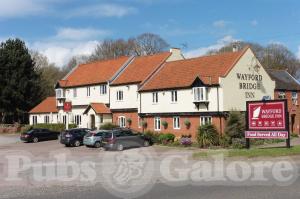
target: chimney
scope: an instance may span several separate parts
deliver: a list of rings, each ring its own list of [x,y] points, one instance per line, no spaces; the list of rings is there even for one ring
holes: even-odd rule
[[[232,49],[233,52],[237,52],[238,50],[238,45],[237,44],[233,44]]]
[[[171,61],[175,61],[184,59],[184,56],[183,56],[180,48],[170,48],[170,53],[171,53],[170,57],[166,60],[167,62]]]

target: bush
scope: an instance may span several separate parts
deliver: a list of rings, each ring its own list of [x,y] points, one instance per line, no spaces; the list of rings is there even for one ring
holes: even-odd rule
[[[230,144],[232,143],[232,139],[237,138],[244,138],[245,128],[245,115],[242,113],[238,111],[233,111],[229,113],[229,116],[227,120],[225,131],[225,135],[229,137],[230,139]]]
[[[245,138],[233,138],[232,141],[232,147],[236,149],[241,149],[245,147],[246,146],[246,142]]]
[[[199,145],[199,147],[208,147],[213,146],[218,144],[219,135],[217,130],[215,126],[210,124],[206,124],[208,125],[203,125],[198,128],[197,137],[197,141]]]
[[[191,125],[191,123],[189,119],[185,119],[184,122],[185,125],[187,129],[189,129]]]
[[[149,130],[148,130],[144,132],[144,135],[151,140],[152,143],[158,143],[159,141],[159,136],[160,134],[154,132]]]
[[[111,130],[117,127],[119,127],[119,126],[109,122],[105,123],[102,125],[100,127],[101,130]]]
[[[231,140],[229,136],[225,135],[221,135],[219,138],[219,145],[225,148],[229,147],[231,143]]]
[[[142,121],[141,124],[143,128],[147,128],[147,122],[146,121]]]
[[[298,138],[300,136],[298,134],[293,132],[292,134],[291,132],[291,137],[294,138]]]
[[[162,121],[162,125],[164,128],[165,129],[169,128],[168,127],[168,122],[166,121]]]
[[[54,131],[61,132],[65,130],[65,124],[60,124],[62,123],[56,124],[46,124],[42,123],[44,124],[27,125],[23,128],[23,132],[25,132],[33,128],[41,128],[48,129],[52,131]],[[76,124],[69,124],[69,129],[74,128],[78,127],[77,126]]]
[[[174,142],[175,138],[175,135],[171,133],[167,133],[165,134],[159,134],[158,141],[159,139],[159,143],[164,144],[166,144]]]
[[[180,144],[186,147],[189,146],[193,145],[192,144],[192,138],[191,140],[192,136],[190,135],[182,135],[182,137],[180,139]]]
[[[127,122],[130,127],[132,123],[132,119],[131,118],[127,118]]]

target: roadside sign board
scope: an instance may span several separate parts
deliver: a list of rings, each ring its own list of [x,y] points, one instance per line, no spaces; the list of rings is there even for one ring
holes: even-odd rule
[[[283,100],[279,100],[257,101],[250,101],[246,102],[246,126],[245,137],[248,143],[250,138],[261,139],[286,139],[288,147],[290,139],[289,130],[289,115],[287,109],[287,100],[285,99]]]
[[[72,110],[72,103],[70,102],[64,102],[63,107],[64,112],[71,112]]]

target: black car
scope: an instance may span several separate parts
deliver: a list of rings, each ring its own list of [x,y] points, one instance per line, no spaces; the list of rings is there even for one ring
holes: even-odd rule
[[[125,148],[140,147],[147,147],[151,144],[151,140],[142,134],[138,133],[134,133],[132,130],[124,128],[116,128],[118,129],[114,129],[110,132],[106,132],[103,139],[102,143],[104,144],[104,148],[107,150],[116,150],[121,151],[125,149]]]
[[[36,143],[40,141],[53,140],[59,139],[58,138],[60,133],[59,132],[51,131],[47,129],[35,128],[36,129],[32,129],[26,132],[21,134],[20,139],[25,142],[32,142]]]
[[[70,146],[74,146],[77,147],[81,145],[83,145],[83,140],[85,135],[91,131],[91,129],[83,128],[78,128],[74,129],[70,129],[65,131],[61,133],[60,138],[60,143],[63,144],[68,147]]]

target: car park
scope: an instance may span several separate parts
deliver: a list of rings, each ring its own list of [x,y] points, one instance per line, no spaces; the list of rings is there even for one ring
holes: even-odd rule
[[[83,145],[83,141],[84,137],[87,133],[91,132],[91,129],[85,128],[74,128],[76,129],[65,130],[65,131],[61,133],[60,138],[60,143],[65,145],[67,147],[71,146],[78,147],[81,145]]]
[[[140,147],[147,147],[151,145],[151,140],[142,134],[138,133],[134,133],[132,130],[124,128],[116,128],[111,131],[106,133],[103,137],[103,142],[105,150],[116,150],[121,151],[127,148]]]
[[[97,131],[92,131],[88,133],[84,136],[83,143],[83,144],[87,146],[91,146],[97,148],[101,148],[99,147],[103,146],[102,139],[103,141],[103,135],[104,137],[105,133],[109,133],[111,131],[105,130],[95,130]]]
[[[59,132],[53,131],[46,129],[38,128],[34,128],[36,129],[32,129],[26,132],[21,134],[20,139],[25,142],[31,142],[36,143],[40,141],[53,140],[59,139],[58,138],[60,134]]]

